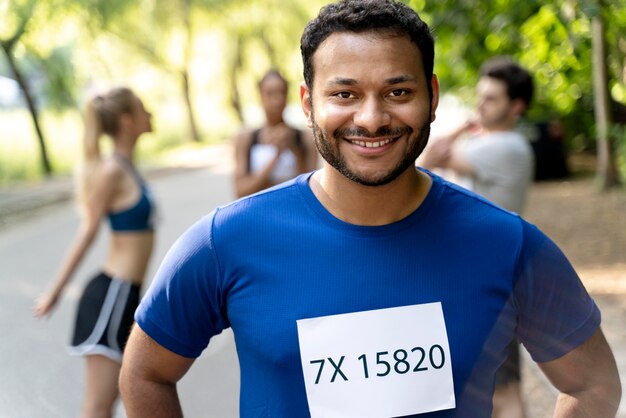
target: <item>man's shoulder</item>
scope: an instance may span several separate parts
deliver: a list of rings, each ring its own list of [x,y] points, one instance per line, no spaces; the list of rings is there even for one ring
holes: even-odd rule
[[[492,132],[484,136],[485,141],[491,142],[503,145],[520,144],[528,144],[529,141],[525,134],[517,130],[510,130],[506,131],[502,131]]]
[[[237,217],[246,216],[258,217],[260,213],[267,211],[275,212],[290,209],[295,205],[302,202],[302,190],[306,181],[305,177],[306,173],[295,178],[247,196],[242,197],[217,208],[217,216],[222,217],[226,216],[230,217],[235,216]]]
[[[475,137],[467,141],[462,149],[465,154],[482,161],[483,159],[490,160],[500,160],[509,156],[523,157],[532,155],[532,148],[529,142],[523,134],[517,131],[498,131]]]
[[[474,192],[447,180],[441,179],[441,191],[438,198],[436,216],[442,216],[441,221],[461,229],[475,231],[480,234],[487,233],[487,234],[506,235],[512,233],[517,236],[523,233],[524,226],[528,222],[517,213],[509,210]]]

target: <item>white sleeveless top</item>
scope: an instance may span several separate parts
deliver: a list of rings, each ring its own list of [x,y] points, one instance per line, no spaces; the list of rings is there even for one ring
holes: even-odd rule
[[[297,158],[291,150],[284,150],[281,154],[275,167],[270,176],[271,181],[276,184],[281,183],[294,177],[298,174],[297,167]],[[258,172],[268,165],[275,155],[277,151],[275,146],[270,144],[255,144],[251,146],[250,153],[250,172]]]

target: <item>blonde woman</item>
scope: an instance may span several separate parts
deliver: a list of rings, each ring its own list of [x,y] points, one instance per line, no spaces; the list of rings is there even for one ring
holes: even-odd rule
[[[141,100],[128,88],[120,87],[93,98],[87,103],[84,116],[85,128],[84,145],[85,163],[79,179],[77,191],[82,210],[82,222],[49,290],[37,299],[33,312],[36,317],[48,316],[59,300],[64,289],[95,238],[103,219],[107,217],[112,231],[107,253],[102,269],[87,285],[79,302],[74,332],[69,350],[72,354],[86,356],[86,386],[82,417],[111,417],[118,394],[118,378],[123,351],[133,320],[133,314],[140,297],[140,289],[152,251],[154,239],[153,220],[154,206],[146,185],[134,166],[133,157],[136,144],[141,134],[151,131],[151,114],[145,109]],[[99,140],[106,134],[113,142],[112,155],[101,157]]]

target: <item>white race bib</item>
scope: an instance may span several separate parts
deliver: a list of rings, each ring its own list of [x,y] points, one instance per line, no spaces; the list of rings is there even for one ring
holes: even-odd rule
[[[390,418],[455,408],[455,401],[450,352],[441,303],[433,303],[297,320],[301,358],[309,407],[312,418]]]

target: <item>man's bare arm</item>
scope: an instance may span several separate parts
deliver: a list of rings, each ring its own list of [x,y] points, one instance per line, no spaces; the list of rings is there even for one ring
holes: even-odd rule
[[[175,384],[181,379],[191,366],[195,359],[186,358],[172,352],[161,346],[146,334],[139,326],[135,325],[132,331],[125,349],[123,362],[120,377],[120,391],[126,412],[128,418],[143,417],[161,417],[174,418],[183,416]]]
[[[455,146],[458,139],[475,129],[477,125],[472,119],[465,122],[465,123],[443,137],[433,138],[420,156],[417,161],[417,165],[430,170],[437,168],[441,168],[450,169],[461,175],[474,175],[474,168],[458,150]]]
[[[555,360],[539,364],[543,372],[560,392],[554,414],[554,418],[594,418],[615,417],[621,398],[621,385],[615,360],[612,352],[601,330],[599,328],[594,335],[578,347],[565,355]]]

